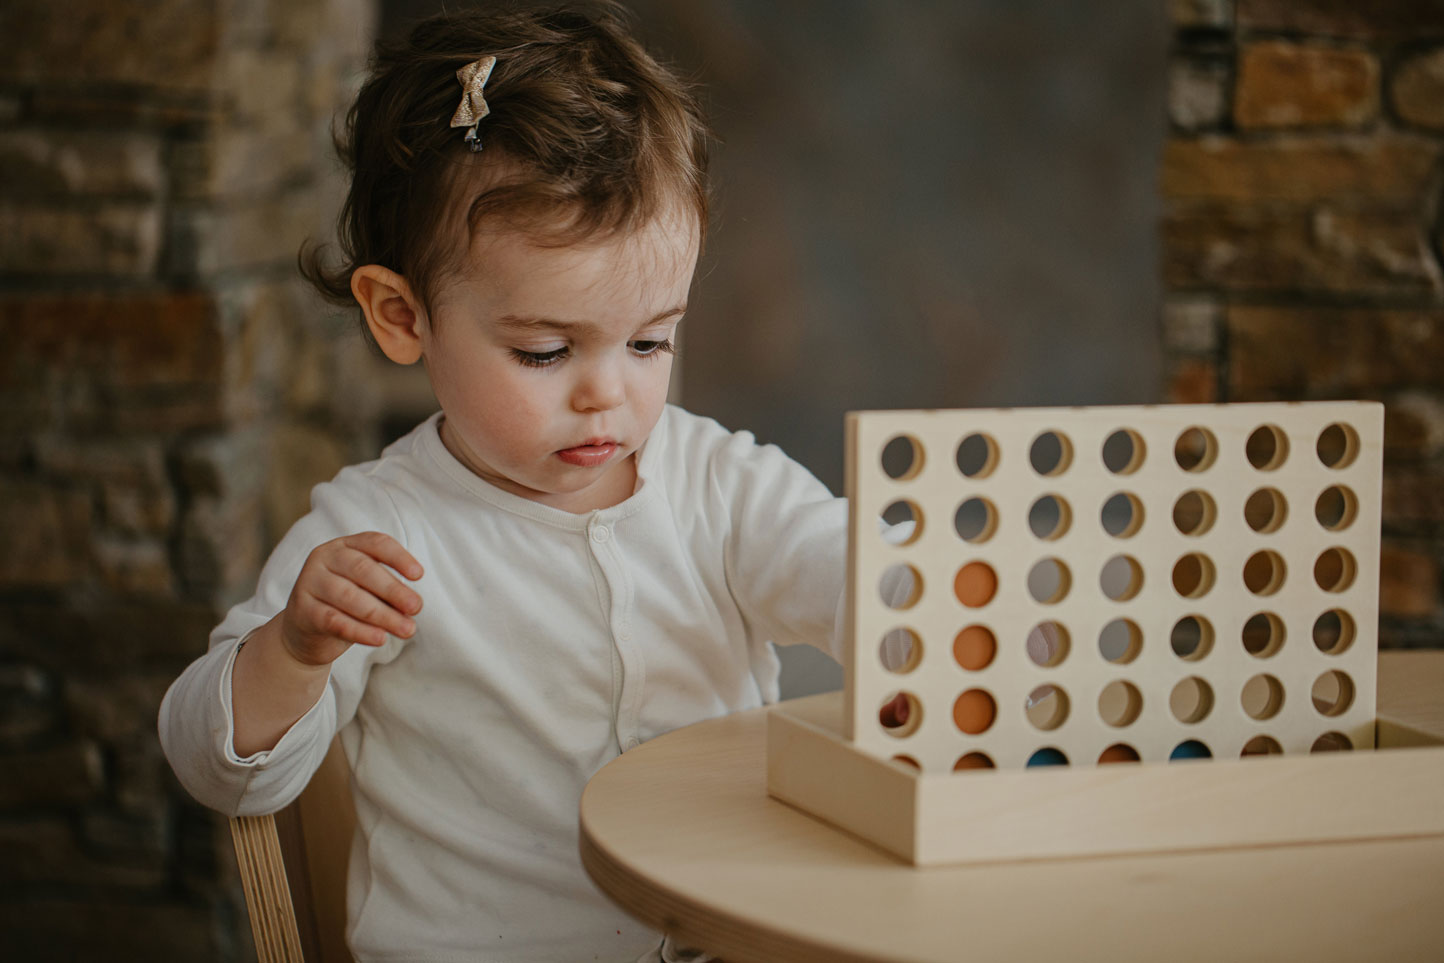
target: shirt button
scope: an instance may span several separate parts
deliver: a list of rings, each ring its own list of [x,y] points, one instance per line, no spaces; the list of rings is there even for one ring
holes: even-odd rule
[[[611,535],[609,528],[603,526],[599,526],[592,529],[591,534],[592,540],[600,544],[608,541]]]

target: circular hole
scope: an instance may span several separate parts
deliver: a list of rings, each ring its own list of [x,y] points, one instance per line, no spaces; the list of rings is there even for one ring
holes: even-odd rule
[[[1328,426],[1320,433],[1316,446],[1317,455],[1324,466],[1331,469],[1340,470],[1349,466],[1356,458],[1360,447],[1358,435],[1351,426],[1341,423],[1335,423]]]
[[[919,762],[911,756],[904,754],[897,754],[891,757],[893,761],[900,763],[912,769],[921,771],[921,766]]]
[[[966,499],[959,507],[954,518],[955,532],[965,541],[972,543],[979,543],[991,538],[996,530],[997,514],[995,507],[989,500],[979,497]]]
[[[897,563],[886,568],[879,579],[879,594],[884,605],[893,610],[904,610],[915,604],[921,596],[923,588],[921,576],[913,566],[903,563]]]
[[[904,738],[913,734],[922,722],[922,706],[916,696],[907,692],[893,692],[885,698],[879,708],[878,716],[879,722],[885,732],[897,738]]]
[[[887,527],[882,532],[884,541],[892,545],[903,546],[913,544],[922,534],[922,511],[916,504],[907,500],[897,500],[886,506],[881,514],[881,518]]]
[[[1319,677],[1314,683],[1312,689],[1312,701],[1315,709],[1323,715],[1333,717],[1341,715],[1349,709],[1354,699],[1354,687],[1351,679],[1341,671],[1330,670]]]
[[[1350,739],[1342,733],[1335,731],[1330,731],[1319,736],[1311,746],[1310,753],[1341,751],[1352,751],[1354,747]]]
[[[1282,429],[1274,425],[1266,424],[1256,429],[1250,435],[1245,444],[1245,452],[1248,462],[1258,470],[1269,471],[1276,470],[1284,463],[1288,455],[1288,440]]]
[[[1201,615],[1187,615],[1175,624],[1170,634],[1170,645],[1175,655],[1187,661],[1199,661],[1210,653],[1214,639],[1214,633],[1211,623]]]
[[[1210,468],[1217,456],[1218,446],[1216,438],[1208,429],[1195,426],[1187,429],[1181,433],[1175,443],[1174,452],[1176,462],[1185,472],[1201,472]]]
[[[983,562],[970,562],[960,568],[954,579],[954,594],[963,605],[972,608],[982,607],[992,600],[997,591],[997,576],[992,567]]]
[[[1285,694],[1282,684],[1273,675],[1260,674],[1252,677],[1244,685],[1241,691],[1240,701],[1245,713],[1255,720],[1263,721],[1274,717],[1283,706]]]
[[[1213,564],[1208,557],[1199,553],[1189,553],[1178,560],[1173,568],[1172,579],[1175,590],[1184,598],[1197,599],[1207,594],[1213,586],[1215,575]]]
[[[1212,752],[1205,744],[1198,740],[1190,739],[1181,743],[1172,750],[1169,757],[1170,761],[1205,759],[1212,758]]]
[[[1066,501],[1057,495],[1049,494],[1041,497],[1034,502],[1029,511],[1028,520],[1030,529],[1036,537],[1046,540],[1054,540],[1065,534],[1071,524],[1071,511]]]
[[[956,451],[956,463],[959,470],[965,477],[984,479],[996,469],[999,455],[997,443],[989,436],[981,433],[973,433],[964,438]]]
[[[1040,730],[1050,731],[1059,727],[1067,718],[1070,706],[1070,701],[1065,691],[1053,684],[1044,684],[1034,688],[1028,695],[1024,702],[1025,713],[1030,723]]]
[[[958,730],[970,735],[978,735],[988,730],[992,725],[996,717],[996,704],[991,694],[984,689],[969,689],[960,694],[953,706],[953,718]]]
[[[960,757],[953,766],[953,771],[959,771],[989,769],[995,768],[995,762],[986,754],[979,751],[972,751]]]
[[[1136,659],[1142,648],[1142,633],[1137,624],[1128,619],[1115,619],[1106,624],[1100,632],[1098,645],[1100,654],[1107,662],[1118,665],[1128,664]]]
[[[1135,597],[1142,589],[1144,576],[1141,565],[1132,557],[1125,555],[1117,555],[1107,561],[1100,571],[1100,587],[1107,597],[1115,601],[1126,601]]]
[[[1142,711],[1143,699],[1139,690],[1129,682],[1121,680],[1114,680],[1104,687],[1099,696],[1098,703],[1099,715],[1106,724],[1115,728],[1126,727],[1136,721]]]
[[[1105,467],[1112,473],[1122,475],[1132,474],[1140,468],[1146,455],[1145,445],[1141,436],[1131,429],[1120,429],[1107,436],[1102,447],[1102,457]]]
[[[1039,624],[1029,631],[1025,641],[1025,648],[1029,657],[1033,663],[1041,667],[1054,667],[1066,659],[1070,646],[1069,634],[1062,624],[1052,621],[1046,621]]]
[[[1326,592],[1335,593],[1342,593],[1351,586],[1356,576],[1357,566],[1351,553],[1340,547],[1332,547],[1321,553],[1314,566],[1314,577],[1317,585]]]
[[[884,635],[879,645],[879,659],[886,670],[899,674],[911,672],[920,664],[922,656],[922,645],[920,637],[911,629],[903,628],[895,628]]]
[[[1098,759],[1098,764],[1111,764],[1137,762],[1141,761],[1140,754],[1133,747],[1123,743],[1117,743],[1106,748],[1100,755]]]
[[[1270,550],[1263,550],[1253,554],[1245,563],[1243,571],[1243,580],[1247,589],[1255,595],[1264,596],[1272,595],[1280,589],[1285,581],[1286,571],[1282,557]]]
[[[1169,699],[1170,710],[1178,721],[1187,724],[1195,724],[1207,717],[1213,707],[1213,692],[1208,683],[1199,677],[1191,676],[1184,679],[1174,686]]]
[[[1351,490],[1343,486],[1331,486],[1322,492],[1316,502],[1315,509],[1316,518],[1323,527],[1330,531],[1341,531],[1349,527],[1357,516],[1357,499]]]
[[[895,480],[909,480],[917,476],[923,466],[923,450],[920,442],[910,436],[900,435],[892,438],[884,446],[881,455],[881,467],[887,476]]]
[[[1059,432],[1050,430],[1042,433],[1035,438],[1030,447],[1030,464],[1037,473],[1044,476],[1059,476],[1068,469],[1072,459],[1072,445],[1066,436]]]
[[[1249,617],[1244,624],[1241,633],[1241,641],[1246,652],[1258,658],[1269,658],[1275,655],[1283,646],[1285,639],[1285,628],[1282,619],[1270,612],[1259,612]]]
[[[1173,520],[1177,529],[1186,536],[1200,536],[1212,528],[1217,516],[1216,504],[1209,494],[1200,490],[1190,490],[1182,494],[1175,503],[1173,510]]]
[[[994,633],[983,625],[968,625],[958,633],[953,642],[953,652],[956,662],[964,669],[970,671],[980,671],[992,663],[996,653],[997,645]]]
[[[1034,752],[1025,763],[1026,768],[1057,766],[1068,766],[1068,760],[1065,754],[1059,749],[1052,747],[1044,747]]]
[[[1117,538],[1129,538],[1136,534],[1143,524],[1144,512],[1142,502],[1132,493],[1120,492],[1112,495],[1105,502],[1101,511],[1101,523],[1105,531],[1110,535]]]
[[[1267,735],[1259,735],[1250,739],[1244,746],[1241,752],[1241,757],[1269,755],[1279,755],[1284,752],[1278,741]]]
[[[1312,636],[1315,646],[1322,652],[1329,655],[1338,655],[1347,650],[1354,640],[1356,632],[1353,618],[1346,612],[1339,609],[1331,609],[1320,615],[1313,625]]]
[[[1071,586],[1071,576],[1067,567],[1061,560],[1049,557],[1041,560],[1032,567],[1027,578],[1028,591],[1034,600],[1043,604],[1054,604],[1062,600],[1067,594]]]
[[[1244,504],[1244,516],[1246,523],[1253,531],[1263,534],[1267,534],[1277,531],[1284,523],[1287,513],[1287,504],[1282,494],[1273,488],[1261,488],[1251,494]]]

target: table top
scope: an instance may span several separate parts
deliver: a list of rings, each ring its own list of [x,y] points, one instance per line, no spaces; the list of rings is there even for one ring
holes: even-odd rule
[[[1444,836],[1135,856],[1039,861],[918,869],[766,795],[765,708],[698,724],[657,738],[614,760],[591,780],[581,800],[582,861],[596,883],[632,916],[733,963],[788,961],[869,961],[1046,960],[1086,958],[1202,960],[1444,960]],[[1380,716],[1444,740],[1444,652],[1383,653],[1380,664]]]

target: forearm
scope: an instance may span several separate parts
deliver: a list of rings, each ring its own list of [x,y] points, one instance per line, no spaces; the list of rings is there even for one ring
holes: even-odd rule
[[[238,756],[244,758],[261,751],[272,749],[287,731],[314,706],[325,690],[330,673],[330,665],[306,665],[293,658],[282,644],[280,629],[283,612],[252,633],[237,655],[232,670],[233,749]]]

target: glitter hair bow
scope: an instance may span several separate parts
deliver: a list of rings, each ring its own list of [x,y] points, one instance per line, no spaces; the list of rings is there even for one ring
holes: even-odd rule
[[[482,150],[478,129],[480,121],[489,114],[490,109],[483,95],[483,90],[496,62],[496,56],[486,56],[456,71],[456,76],[463,89],[462,99],[450,122],[450,127],[470,127],[463,139],[474,153]]]

